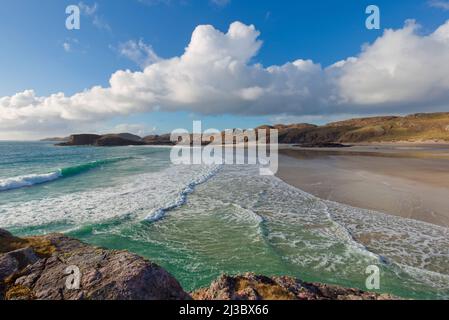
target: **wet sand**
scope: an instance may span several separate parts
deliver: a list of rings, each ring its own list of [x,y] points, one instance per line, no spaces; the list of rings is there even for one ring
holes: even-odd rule
[[[346,204],[356,207],[369,209],[435,224],[442,226],[449,227],[449,145],[429,144],[372,144],[355,146],[348,148],[305,149],[296,147],[284,147],[280,148],[279,169],[277,176],[292,185],[321,198]]]

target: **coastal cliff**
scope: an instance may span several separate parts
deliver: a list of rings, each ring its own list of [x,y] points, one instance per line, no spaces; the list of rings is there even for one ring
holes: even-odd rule
[[[449,142],[449,113],[426,113],[403,116],[388,116],[353,119],[331,123],[321,126],[311,124],[271,125],[265,125],[255,128],[256,132],[262,129],[278,129],[278,144],[295,144],[305,147],[344,147],[343,143],[391,142],[424,142],[428,141]],[[170,139],[170,134],[156,135],[150,135],[143,138],[127,133],[119,134],[97,135],[88,134],[72,135],[68,140],[57,145],[62,146],[74,146],[81,145],[104,146],[151,145],[175,145]],[[203,145],[211,142],[207,140]],[[220,134],[224,137],[224,131]],[[269,141],[269,135],[266,140]]]
[[[355,289],[349,289],[321,284],[308,283],[289,277],[268,277],[251,274],[236,276],[223,275],[211,284],[209,288],[200,289],[190,293],[185,292],[177,280],[160,266],[126,251],[108,250],[88,245],[60,234],[21,238],[15,237],[5,230],[0,229],[0,300],[137,300],[311,300],[374,300],[395,299],[391,296],[365,292]],[[71,287],[72,282],[67,283],[73,269],[66,269],[72,265],[79,269],[80,275],[79,289]]]
[[[79,134],[70,136],[67,141],[57,144],[59,146],[118,146],[139,145],[143,145],[148,144],[143,141],[141,137],[127,133],[122,133],[118,134],[109,134],[105,135],[87,134]]]

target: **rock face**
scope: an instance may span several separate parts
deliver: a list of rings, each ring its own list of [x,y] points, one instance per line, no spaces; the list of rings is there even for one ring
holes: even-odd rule
[[[68,141],[57,144],[59,146],[84,146],[88,145],[95,146],[117,146],[140,145],[145,145],[146,143],[138,136],[128,133],[122,133],[118,134],[109,134],[103,135],[87,134],[71,135],[68,140]]]
[[[275,126],[265,125],[256,128],[257,136],[261,134],[259,130],[278,129],[278,143],[303,145],[309,147],[341,147],[343,143],[380,142],[387,142],[408,141],[412,142],[435,141],[444,141],[449,142],[449,113],[430,113],[428,114],[416,114],[403,117],[390,116],[353,119],[332,123],[322,126],[318,126],[310,124],[274,125]],[[143,138],[129,134],[111,134],[102,136],[86,134],[70,136],[69,141],[57,145],[64,146],[87,145],[104,146],[147,145],[176,145],[170,139],[170,134],[158,135],[150,135]],[[211,137],[210,141],[202,142],[202,145],[206,145],[215,140]],[[223,142],[225,132],[221,132]],[[267,137],[269,143],[269,135],[266,131]],[[191,134],[191,142],[193,141]]]
[[[0,252],[0,298],[11,299],[78,300],[82,299],[97,300],[177,300],[190,299],[189,295],[183,290],[177,280],[159,266],[131,253],[124,251],[107,250],[90,246],[58,234],[23,239],[22,248],[11,252]],[[8,233],[1,231],[0,242],[7,242],[14,238]],[[79,289],[73,288],[72,284],[77,282],[74,277],[78,269],[80,273]]]
[[[174,144],[170,139],[170,134],[165,134],[163,135],[150,135],[143,138],[143,141],[148,145],[174,145]]]
[[[112,136],[116,136],[126,140],[140,142],[142,141],[142,138],[139,136],[133,134],[127,133],[120,133],[118,134],[112,134]]]
[[[396,298],[389,295],[366,292],[356,289],[348,289],[336,286],[313,283],[307,283],[300,280],[289,277],[272,277],[260,276],[249,273],[239,276],[231,276],[223,275],[211,284],[209,288],[200,289],[192,293],[192,297],[196,300],[391,300]]]
[[[105,135],[96,140],[94,144],[96,146],[118,146],[139,145],[144,145],[147,143],[143,142],[139,137],[140,140],[134,139],[130,139],[124,138],[119,135]]]
[[[100,135],[90,134],[81,134],[77,135],[71,135],[68,140],[69,141],[58,144],[60,146],[79,146],[90,145],[94,145],[96,140],[97,140],[101,137]]]
[[[8,252],[0,256],[0,281],[6,279],[9,275],[13,274],[38,261],[39,259],[35,253],[32,249],[28,247],[29,248],[24,248]]]

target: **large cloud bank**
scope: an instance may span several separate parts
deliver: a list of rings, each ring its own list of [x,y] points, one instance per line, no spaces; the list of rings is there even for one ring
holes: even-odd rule
[[[139,72],[117,71],[111,76],[108,87],[98,86],[71,96],[59,93],[46,97],[41,97],[31,90],[0,98],[0,131],[38,130],[63,128],[74,124],[91,123],[117,116],[156,110],[169,111],[185,110],[202,114],[270,115],[285,114],[296,116],[350,114],[368,114],[386,112],[436,111],[449,106],[449,21],[430,34],[422,36],[415,22],[409,20],[401,30],[388,30],[372,44],[364,46],[360,54],[325,68],[313,61],[300,59],[278,66],[265,67],[251,62],[261,48],[260,34],[255,27],[236,22],[231,24],[228,31],[224,33],[209,25],[200,25],[194,31],[190,42],[182,56],[166,59],[153,59],[152,63]]]

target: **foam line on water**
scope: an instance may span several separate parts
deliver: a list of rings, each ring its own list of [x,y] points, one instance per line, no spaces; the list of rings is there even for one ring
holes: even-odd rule
[[[218,166],[213,166],[210,170],[205,173],[200,175],[190,182],[184,187],[174,200],[165,206],[154,210],[144,219],[149,222],[154,222],[159,220],[165,217],[166,213],[171,210],[175,209],[185,204],[187,200],[187,196],[193,192],[197,186],[206,182],[210,179],[217,174],[221,167],[220,165],[216,165]]]
[[[352,247],[360,252],[378,260],[381,263],[387,264],[390,262],[386,258],[369,250],[366,246],[356,240],[350,230],[348,229],[342,224],[333,219],[328,206],[325,202],[322,202],[324,208],[324,212],[326,216],[336,227],[342,233],[338,233],[346,239],[348,244],[352,245]]]
[[[40,226],[57,221],[69,224],[77,224],[96,223],[129,215],[137,221],[144,221],[150,212],[156,212],[158,208],[167,208],[180,197],[180,193],[188,195],[188,187],[192,188],[210,178],[215,173],[212,167],[200,166],[171,165],[158,171],[143,173],[122,178],[120,183],[112,186],[81,190],[73,193],[58,194],[21,202],[7,202],[0,204],[0,223],[3,227],[28,226]]]

